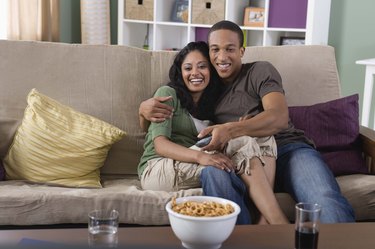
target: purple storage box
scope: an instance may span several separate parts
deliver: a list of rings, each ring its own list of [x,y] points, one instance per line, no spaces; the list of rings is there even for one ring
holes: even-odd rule
[[[208,33],[210,29],[208,28],[204,28],[196,27],[195,30],[195,41],[202,41],[207,42],[208,34]]]
[[[268,27],[283,28],[295,28],[306,29],[307,4],[308,0],[270,0],[269,12]]]

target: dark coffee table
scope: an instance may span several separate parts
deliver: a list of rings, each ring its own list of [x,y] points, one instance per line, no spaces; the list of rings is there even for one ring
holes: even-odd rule
[[[246,225],[236,226],[230,237],[224,243],[222,248],[272,249],[289,249],[294,248],[294,225],[290,225]],[[65,248],[69,245],[76,248],[83,248],[87,247],[87,229],[83,228],[73,229],[49,229],[27,230],[0,230],[0,248],[6,248],[10,246],[17,246],[23,239],[23,245],[32,245],[29,243],[35,243],[49,248],[60,247]],[[366,222],[368,223],[322,224],[319,237],[319,249],[375,249],[375,222]],[[119,248],[182,248],[180,241],[174,236],[172,229],[168,226],[163,227],[123,227],[119,228]]]

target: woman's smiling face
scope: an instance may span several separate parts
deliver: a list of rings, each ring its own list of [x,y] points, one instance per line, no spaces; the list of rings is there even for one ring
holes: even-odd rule
[[[202,54],[198,49],[187,54],[181,66],[182,77],[186,86],[192,95],[194,102],[197,103],[204,90],[208,86],[210,79],[210,69],[209,62]]]

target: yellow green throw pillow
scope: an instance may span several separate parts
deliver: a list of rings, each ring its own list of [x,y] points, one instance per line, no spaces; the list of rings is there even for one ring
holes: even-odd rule
[[[28,95],[27,101],[28,105],[26,108],[22,122],[16,133],[12,144],[4,160],[4,164],[7,180],[25,180],[40,183],[54,184],[71,187],[91,187],[96,188],[101,187],[100,178],[100,169],[103,165],[111,145],[120,140],[125,134],[125,132],[116,127],[94,117],[81,113],[46,96],[33,89]]]

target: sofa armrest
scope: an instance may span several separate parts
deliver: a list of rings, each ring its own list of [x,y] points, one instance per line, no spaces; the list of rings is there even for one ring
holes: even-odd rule
[[[362,126],[360,126],[360,137],[362,141],[362,150],[363,150],[367,166],[369,167],[369,171],[371,174],[375,174],[375,130]]]

